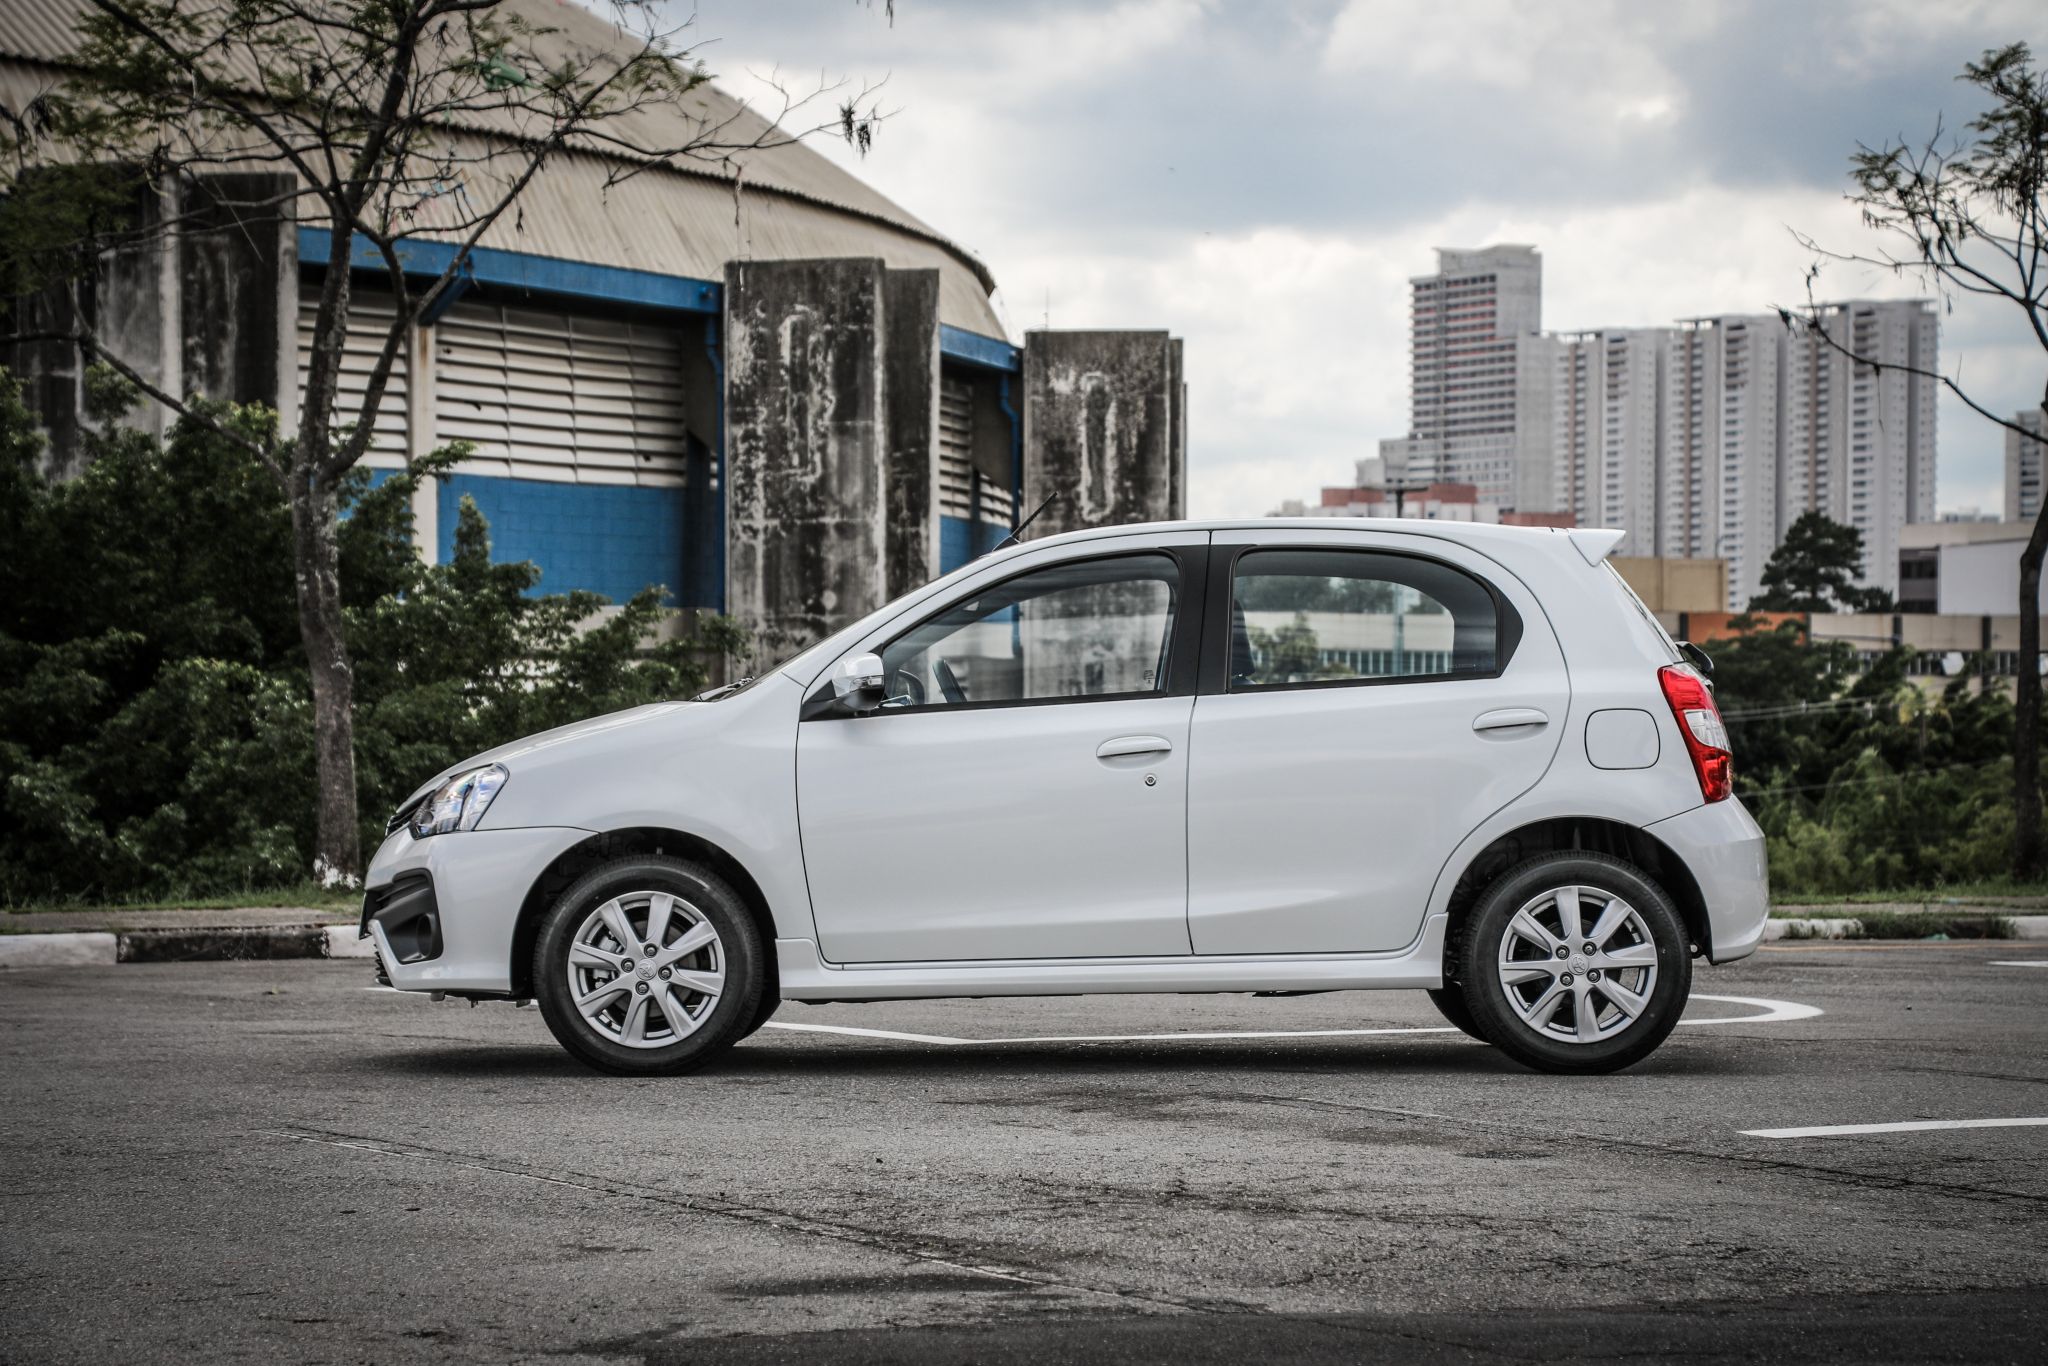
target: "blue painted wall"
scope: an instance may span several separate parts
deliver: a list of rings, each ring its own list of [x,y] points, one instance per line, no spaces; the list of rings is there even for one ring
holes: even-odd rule
[[[979,555],[991,550],[1009,534],[1010,528],[1004,524],[984,522],[977,525],[967,519],[944,516],[940,519],[940,573],[947,573],[964,565]]]
[[[685,594],[682,489],[586,485],[456,474],[439,481],[439,558],[444,563],[452,557],[460,498],[471,496],[489,524],[494,561],[532,560],[544,572],[536,593],[560,593],[587,588],[621,604],[651,582],[667,587],[671,603]]]

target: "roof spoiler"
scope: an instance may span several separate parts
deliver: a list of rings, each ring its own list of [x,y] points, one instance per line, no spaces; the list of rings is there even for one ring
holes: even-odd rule
[[[1627,534],[1626,530],[1594,528],[1570,530],[1567,535],[1589,565],[1598,566],[1613,552]]]

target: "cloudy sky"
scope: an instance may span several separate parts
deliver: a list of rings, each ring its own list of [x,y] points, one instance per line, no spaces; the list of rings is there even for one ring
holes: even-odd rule
[[[1349,477],[1352,461],[1406,428],[1405,280],[1433,269],[1433,247],[1532,242],[1544,253],[1546,328],[1637,325],[1800,302],[1809,255],[1790,236],[1794,226],[1843,251],[1875,245],[1841,197],[1846,159],[1855,145],[1962,123],[1975,109],[1954,75],[1985,47],[2023,38],[2048,51],[2048,12],[2035,0],[1148,0],[1092,4],[1044,0],[896,0],[893,25],[881,0],[667,0],[672,17],[694,18],[700,56],[734,93],[759,93],[772,73],[789,82],[884,79],[888,120],[864,162],[841,146],[818,146],[985,260],[1002,286],[996,300],[1014,339],[1029,327],[1166,327],[1187,340],[1191,514],[1253,514]],[[1943,365],[2004,412],[2037,402],[2044,366],[2016,308],[1958,305],[1944,323]],[[1946,398],[1940,417],[1942,507],[1999,507],[2003,435]],[[1830,298],[1922,291],[1865,269],[1832,267],[1819,288]]]

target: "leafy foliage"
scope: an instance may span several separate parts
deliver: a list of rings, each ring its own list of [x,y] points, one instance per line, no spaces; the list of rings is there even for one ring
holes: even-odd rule
[[[35,471],[41,445],[16,383],[0,378],[0,618],[0,899],[126,895],[283,884],[304,876],[314,840],[312,709],[295,616],[287,510],[273,478],[244,447],[195,422],[178,423],[167,441],[108,426],[90,432],[92,463],[75,482],[51,485]],[[381,838],[382,819],[420,780],[469,753],[587,716],[699,691],[709,656],[739,651],[738,630],[722,619],[703,624],[697,638],[646,644],[671,618],[655,585],[614,610],[595,593],[535,596],[541,570],[529,563],[494,563],[483,516],[465,499],[450,562],[424,566],[410,546],[413,473],[376,484],[359,471],[347,483],[339,532],[344,612],[355,665],[360,824],[365,838]],[[219,406],[214,422],[260,426],[273,420],[267,412]]]
[[[1716,692],[1736,753],[1737,791],[1769,835],[1773,891],[1824,894],[1939,885],[1994,877],[2009,865],[2014,825],[2010,799],[2013,704],[2001,690],[1981,687],[1982,660],[1935,698],[1922,693],[1906,676],[1911,651],[1893,651],[1859,674],[1849,648],[1840,642],[1808,643],[1796,621],[1772,627],[1741,617],[1733,625],[1743,634],[1714,646]]]

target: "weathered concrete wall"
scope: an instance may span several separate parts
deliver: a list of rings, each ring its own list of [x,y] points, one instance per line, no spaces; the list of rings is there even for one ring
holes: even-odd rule
[[[885,516],[887,535],[886,588],[892,599],[930,581],[940,571],[937,497],[940,351],[939,312],[940,273],[936,270],[886,270],[884,292],[887,496]]]
[[[23,381],[25,400],[40,418],[47,440],[42,467],[47,478],[68,479],[83,470],[84,375],[88,362],[81,345],[66,338],[84,331],[96,337],[103,348],[155,384],[174,393],[178,386],[175,341],[175,271],[166,269],[167,251],[157,233],[163,217],[161,199],[148,185],[137,183],[125,243],[101,253],[89,279],[53,282],[35,294],[15,300],[9,331],[44,339],[0,348],[0,362]],[[130,425],[158,432],[166,424],[160,404],[142,399],[124,420]],[[118,168],[108,168],[109,177],[125,174]]]
[[[1185,406],[1181,370],[1181,343],[1164,332],[1031,332],[1026,337],[1023,366],[1024,438],[1023,511],[1026,516],[1049,494],[1059,494],[1027,532],[1031,540],[1087,527],[1181,518],[1185,515]]]
[[[182,210],[188,221],[179,236],[178,299],[182,338],[181,375],[184,392],[223,400],[279,404],[285,380],[289,341],[295,337],[297,272],[295,236],[290,218],[271,202],[291,188],[290,177],[265,174],[223,174],[203,177],[184,188]]]
[[[886,601],[885,270],[878,259],[730,263],[725,274],[725,400],[727,477],[727,610],[755,631],[754,664],[767,665],[808,645]]]

